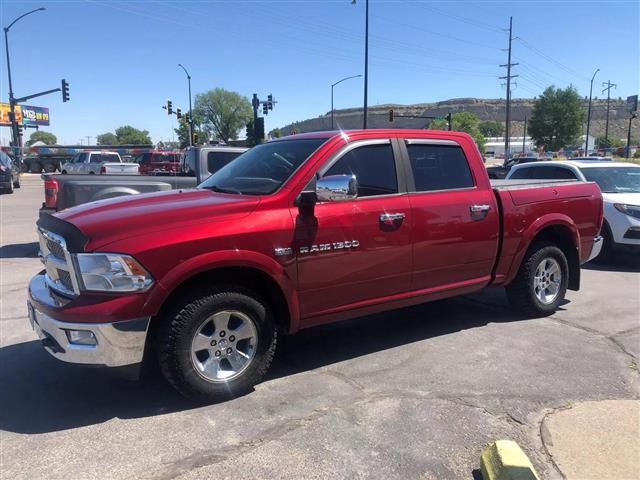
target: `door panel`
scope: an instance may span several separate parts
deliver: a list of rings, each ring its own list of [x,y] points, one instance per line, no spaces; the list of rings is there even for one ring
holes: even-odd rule
[[[296,219],[295,246],[298,264],[299,294],[301,317],[309,317],[339,306],[407,291],[410,287],[411,271],[411,213],[408,195],[363,198],[353,201],[327,203],[315,205],[315,216],[301,216],[296,208],[291,212]],[[405,215],[405,219],[381,221],[379,216],[386,213],[399,213]],[[331,246],[330,250],[300,253],[300,248],[327,245]],[[353,246],[347,247],[337,242],[351,242]]]
[[[414,269],[412,289],[416,290],[447,286],[454,288],[460,282],[488,280],[493,268],[497,251],[499,234],[499,214],[493,192],[490,188],[482,189],[477,187],[464,152],[461,147],[453,142],[446,144],[412,143],[406,145],[415,193],[411,193],[410,200],[413,217],[413,235]]]

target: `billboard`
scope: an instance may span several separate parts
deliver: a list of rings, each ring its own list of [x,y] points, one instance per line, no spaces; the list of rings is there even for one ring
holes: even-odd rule
[[[16,105],[15,109],[16,121],[21,124],[27,126],[49,126],[49,109],[45,107],[41,107],[25,105]],[[9,116],[10,106],[8,103],[0,103],[0,126],[10,126]]]

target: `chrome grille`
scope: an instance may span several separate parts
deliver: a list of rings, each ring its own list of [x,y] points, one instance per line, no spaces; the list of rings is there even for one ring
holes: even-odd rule
[[[38,229],[40,245],[40,255],[45,267],[46,271],[45,279],[49,287],[59,293],[66,296],[74,296],[80,293],[74,269],[72,258],[66,247],[66,242],[63,237],[43,229]]]

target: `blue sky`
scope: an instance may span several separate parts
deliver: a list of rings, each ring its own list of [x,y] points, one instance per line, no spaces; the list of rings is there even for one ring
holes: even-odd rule
[[[279,102],[266,120],[266,130],[294,121],[320,115],[330,110],[330,84],[343,77],[363,73],[364,0],[352,5],[350,0],[250,1],[116,1],[100,0],[48,1],[0,0],[0,22],[3,27],[24,12],[42,6],[47,8],[17,22],[9,32],[14,90],[19,96],[59,86],[60,78],[69,80],[71,101],[63,104],[59,93],[28,102],[50,108],[51,126],[44,129],[57,134],[60,143],[75,143],[127,124],[149,130],[154,141],[171,139],[176,122],[160,108],[168,98],[185,111],[188,106],[186,77],[176,63],[183,63],[191,73],[194,94],[219,86],[249,97],[255,92],[263,98],[271,92]],[[521,63],[513,72],[519,75],[513,97],[533,97],[552,83],[559,87],[574,84],[582,95],[588,95],[590,78],[595,68],[601,68],[594,84],[594,96],[602,97],[601,83],[609,79],[619,86],[612,95],[625,97],[639,92],[640,10],[638,1],[394,1],[370,0],[370,43],[369,104],[430,102],[459,97],[501,98],[506,94],[499,78],[505,71],[497,66],[506,63],[507,28],[510,14],[514,19],[513,61]],[[362,78],[341,83],[335,90],[336,109],[362,105]],[[0,96],[6,103],[8,92],[3,38],[0,71]],[[0,138],[6,145],[10,129],[2,127]]]

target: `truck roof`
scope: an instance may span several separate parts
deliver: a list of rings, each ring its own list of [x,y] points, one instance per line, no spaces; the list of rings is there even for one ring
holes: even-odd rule
[[[412,135],[423,137],[427,134],[434,133],[441,134],[445,133],[454,136],[466,136],[467,134],[463,132],[421,129],[352,129],[350,130],[316,131],[285,136],[272,140],[275,141],[289,140],[303,138],[301,139],[310,138],[331,138],[338,135],[345,135],[347,136],[361,134],[373,134],[394,136],[401,135],[403,136]]]

